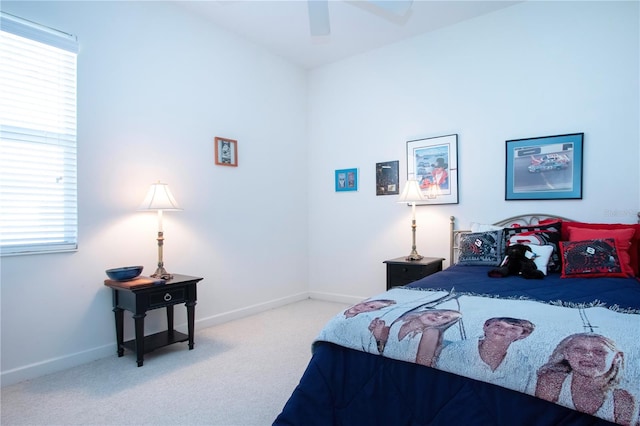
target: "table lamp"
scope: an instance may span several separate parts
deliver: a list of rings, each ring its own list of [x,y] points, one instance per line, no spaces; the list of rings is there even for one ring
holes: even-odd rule
[[[158,234],[157,238],[158,248],[158,265],[155,273],[150,276],[154,278],[169,279],[174,277],[165,270],[163,260],[163,246],[164,242],[163,229],[163,211],[178,211],[182,210],[178,205],[171,192],[167,184],[158,182],[151,185],[143,202],[138,209],[140,211],[157,211],[158,217]]]
[[[416,202],[426,201],[419,184],[417,180],[413,179],[408,179],[398,200],[399,203],[410,203],[412,208],[412,250],[409,256],[406,257],[406,260],[411,261],[419,260],[423,258],[423,256],[417,253],[416,246],[416,225],[415,206]]]

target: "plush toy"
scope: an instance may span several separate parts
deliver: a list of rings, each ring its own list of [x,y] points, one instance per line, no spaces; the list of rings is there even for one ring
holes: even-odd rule
[[[544,278],[544,273],[538,269],[533,259],[535,255],[529,246],[522,244],[514,244],[506,247],[506,254],[500,266],[488,272],[488,276],[501,278],[511,275],[519,275],[526,279],[540,279]]]

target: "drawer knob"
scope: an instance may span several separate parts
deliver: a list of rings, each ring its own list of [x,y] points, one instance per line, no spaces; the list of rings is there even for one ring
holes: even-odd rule
[[[168,293],[167,292],[164,296],[164,300],[167,302],[171,300],[172,299],[172,295]]]

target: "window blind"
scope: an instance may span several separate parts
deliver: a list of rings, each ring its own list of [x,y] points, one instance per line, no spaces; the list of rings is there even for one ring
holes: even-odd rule
[[[78,45],[75,37],[19,18],[3,12],[0,17],[0,251],[2,255],[25,254],[72,250],[77,249],[76,102],[76,74]]]

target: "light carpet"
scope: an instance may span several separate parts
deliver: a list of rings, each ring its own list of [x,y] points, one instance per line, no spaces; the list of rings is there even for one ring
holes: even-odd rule
[[[238,320],[205,329],[196,329],[194,350],[189,351],[186,341],[146,354],[143,367],[137,368],[134,354],[129,350],[120,358],[113,356],[42,377],[5,387],[1,392],[1,425],[220,425],[229,426],[270,425],[279,413],[297,384],[311,356],[311,343],[325,323],[344,308],[345,304],[309,299]]]

